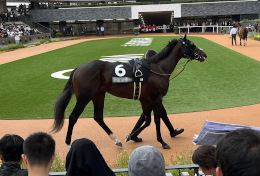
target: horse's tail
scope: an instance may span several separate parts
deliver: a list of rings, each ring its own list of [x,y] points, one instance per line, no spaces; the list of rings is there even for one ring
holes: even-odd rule
[[[246,28],[244,28],[243,36],[243,40],[247,39],[248,29]]]
[[[65,110],[70,101],[73,94],[74,94],[72,81],[73,75],[75,71],[77,68],[72,71],[69,79],[65,86],[63,91],[60,95],[56,101],[54,108],[54,116],[55,114],[54,123],[52,128],[52,132],[56,132],[55,133],[61,130],[63,126],[64,122],[64,118]]]

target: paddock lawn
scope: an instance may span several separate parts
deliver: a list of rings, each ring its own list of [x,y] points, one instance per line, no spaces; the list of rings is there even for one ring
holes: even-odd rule
[[[173,38],[162,36],[160,37],[149,37],[153,39],[151,46],[120,46],[132,39],[132,37],[89,41],[60,49],[13,62],[0,65],[0,119],[18,119],[53,118],[53,108],[56,99],[62,91],[67,80],[50,77],[55,72],[75,68],[84,63],[92,60],[99,59],[104,56],[131,54],[145,54],[148,49],[153,49],[158,52],[165,47],[168,41]],[[168,113],[176,113],[201,111],[255,104],[260,102],[260,62],[245,56],[201,37],[187,37],[199,47],[203,49],[208,56],[207,60],[202,63],[195,61],[190,62],[183,73],[175,79],[170,82],[169,90],[163,101],[165,107]],[[131,100],[119,98],[107,94],[105,103],[104,114],[105,117],[123,116],[135,116],[141,114],[141,107],[139,102]],[[81,117],[93,117],[93,106],[91,102],[85,109]],[[68,117],[75,103],[75,98],[74,96],[66,111],[66,117]],[[186,59],[182,59],[175,70],[177,70],[182,67]]]

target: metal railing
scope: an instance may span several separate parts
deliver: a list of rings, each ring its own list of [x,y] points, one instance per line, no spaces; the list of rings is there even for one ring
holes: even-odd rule
[[[178,170],[179,172],[179,176],[181,176],[181,170],[183,169],[187,169],[194,170],[194,175],[196,174],[198,175],[199,166],[195,164],[191,164],[189,165],[181,165],[171,166],[167,166],[166,165],[165,170]],[[128,168],[123,168],[121,169],[112,169],[112,170],[115,174],[122,173],[128,173]],[[49,175],[52,176],[65,176],[66,174],[66,172],[50,172]]]

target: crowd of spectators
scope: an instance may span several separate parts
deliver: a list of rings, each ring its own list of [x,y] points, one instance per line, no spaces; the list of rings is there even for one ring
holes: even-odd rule
[[[23,36],[37,34],[41,33],[35,28],[31,28],[30,26],[26,25],[18,25],[14,23],[16,22],[10,22],[7,26],[5,22],[1,22],[0,25],[0,38],[2,38],[15,37],[16,35]]]
[[[16,21],[20,21],[20,17],[23,16],[24,16],[28,17],[29,15],[29,11],[26,7],[26,5],[20,4],[21,5],[17,8],[11,8],[11,10],[8,10],[10,11],[0,13],[0,22],[4,22],[5,20],[5,22]]]
[[[249,128],[239,129],[227,133],[220,139],[216,147],[214,146],[201,146],[196,149],[193,154],[192,159],[194,163],[199,165],[200,169],[207,175],[218,176],[260,176],[260,170],[259,164],[260,156],[260,132]],[[24,141],[22,137],[15,135],[8,134],[0,139],[0,159],[2,160],[2,164],[0,168],[0,175],[7,176],[48,176],[53,162],[55,158],[55,141],[50,134],[42,132],[37,132],[28,136]],[[66,157],[66,176],[88,176],[92,175],[99,176],[114,176],[115,174],[108,166],[99,150],[91,140],[84,138],[80,139],[77,139],[73,142],[69,151]],[[165,162],[163,156],[159,150],[152,146],[141,146],[132,151],[128,164],[128,172],[129,176],[165,176]],[[28,171],[21,169],[22,160],[27,167]]]

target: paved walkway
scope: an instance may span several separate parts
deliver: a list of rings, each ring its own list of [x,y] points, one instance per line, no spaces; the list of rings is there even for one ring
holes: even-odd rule
[[[197,147],[192,144],[194,134],[198,134],[206,120],[244,125],[255,126],[260,127],[260,104],[233,108],[208,111],[176,114],[169,115],[170,120],[176,128],[185,128],[185,132],[176,138],[171,138],[164,124],[161,128],[163,140],[171,146],[171,150],[163,150],[160,145],[156,140],[156,135],[154,123],[139,135],[143,138],[143,142],[139,143],[130,142],[126,143],[124,141],[126,135],[131,131],[138,119],[138,117],[117,117],[105,118],[105,121],[112,131],[116,134],[123,144],[122,148],[115,146],[113,142],[92,118],[79,119],[74,129],[72,140],[79,138],[88,138],[94,141],[109,164],[113,164],[116,160],[117,155],[125,150],[133,150],[138,147],[144,145],[153,145],[163,152],[166,163],[170,163],[170,158],[175,157],[176,153],[185,150],[195,149]],[[30,134],[37,131],[42,131],[49,132],[53,122],[53,119],[41,120],[35,119],[37,120],[0,120],[1,127],[0,130],[0,137],[7,133],[18,134],[25,138]],[[31,48],[26,48],[0,54],[0,64],[2,64],[56,49],[89,40],[93,40],[97,37],[89,37],[78,40],[66,41],[42,45]],[[227,35],[220,35],[198,34],[200,36],[234,50],[257,60],[260,60],[260,42],[249,39],[246,47],[238,46],[232,47],[230,39]],[[64,159],[69,148],[64,144],[68,124],[68,120],[66,119],[63,129],[59,132],[53,135],[57,145],[57,153]],[[125,37],[125,35],[121,36],[106,36],[103,38]],[[166,35],[173,36],[173,35],[166,34]]]

